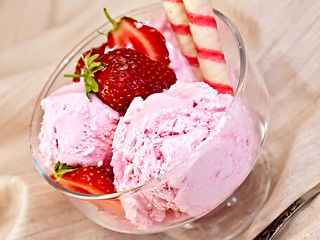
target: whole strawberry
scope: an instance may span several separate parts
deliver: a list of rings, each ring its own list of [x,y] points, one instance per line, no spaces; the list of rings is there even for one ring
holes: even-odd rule
[[[99,70],[94,74],[94,78],[98,85],[98,90],[96,93],[102,101],[117,111],[121,112],[125,112],[134,98],[138,96],[142,97],[144,99],[154,93],[162,92],[165,89],[167,89],[177,81],[176,76],[173,70],[168,66],[153,60],[134,50],[125,48],[122,48],[110,51],[97,60],[106,66]]]
[[[161,92],[165,89],[167,89],[177,81],[176,76],[174,71],[169,66],[153,60],[142,54],[132,49],[124,48],[120,48],[108,52],[100,56],[96,54],[92,56],[90,53],[83,57],[85,67],[82,74],[66,74],[63,76],[76,78],[83,77],[85,83],[87,96],[90,100],[90,93],[92,92],[96,93],[99,98],[110,107],[119,112],[125,112],[134,98],[139,96],[144,99],[152,94]]]

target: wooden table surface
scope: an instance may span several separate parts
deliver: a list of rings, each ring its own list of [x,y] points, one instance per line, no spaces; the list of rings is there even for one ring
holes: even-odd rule
[[[115,1],[107,0],[26,0],[0,0],[0,64],[1,68],[0,83],[0,154],[1,158],[0,179],[0,239],[124,239],[159,239],[157,235],[137,236],[122,234],[101,228],[84,217],[42,179],[34,167],[29,149],[29,141],[28,134],[33,106],[42,87],[55,67],[68,51],[84,37],[106,21],[100,11],[106,6],[114,17],[122,12],[158,0],[122,0],[122,9],[116,8]],[[320,181],[320,0],[314,0],[215,0],[215,7],[232,19],[241,32],[252,57],[257,64],[265,80],[269,91],[272,110],[269,133],[265,146],[272,166],[272,177],[271,192],[265,205],[250,227],[238,239],[251,239],[301,194]],[[320,239],[320,197],[317,197],[296,215],[281,232],[277,239]]]

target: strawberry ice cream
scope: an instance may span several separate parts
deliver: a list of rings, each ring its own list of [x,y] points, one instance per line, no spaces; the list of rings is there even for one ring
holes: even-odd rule
[[[198,216],[218,205],[233,192],[235,188],[239,186],[251,170],[251,162],[253,151],[251,143],[255,141],[253,131],[253,123],[249,120],[250,116],[244,106],[240,106],[237,116],[227,116],[226,113],[233,99],[229,94],[219,94],[206,84],[198,82],[192,83],[178,82],[166,92],[151,95],[144,101],[140,98],[136,98],[131,104],[125,116],[121,118],[116,131],[113,146],[114,152],[111,164],[114,170],[116,191],[123,191],[140,186],[154,179],[162,176],[180,164],[175,174],[167,177],[162,177],[162,188],[149,188],[121,200],[126,213],[126,217],[142,228],[153,226],[163,221],[173,213],[177,216],[181,215]],[[204,144],[210,145],[210,151],[203,151]]]
[[[119,113],[115,111],[105,104],[92,93],[90,102],[86,95],[83,83],[74,83],[61,88],[48,97],[44,99],[41,103],[44,113],[41,131],[39,135],[40,140],[40,144],[39,148],[42,156],[41,160],[47,166],[53,167],[57,161],[71,165],[79,164],[85,166],[99,166],[106,165],[110,162],[112,154],[111,148],[112,144],[113,136],[119,120]]]

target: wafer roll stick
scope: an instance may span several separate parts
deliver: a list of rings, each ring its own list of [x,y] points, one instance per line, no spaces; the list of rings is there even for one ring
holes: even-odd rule
[[[174,31],[179,44],[183,55],[185,56],[189,63],[191,67],[193,72],[198,80],[202,82],[202,77],[201,72],[199,68],[199,64],[197,54],[193,41],[187,16],[185,12],[185,8],[182,0],[162,0],[162,3],[165,10],[170,23]]]
[[[195,51],[197,56],[202,78],[203,80],[221,93],[226,93],[233,94],[233,90],[231,86],[228,70],[226,64],[225,57],[223,52],[216,21],[213,12],[210,0],[162,0],[166,12],[169,20],[175,32],[182,51],[195,70],[198,67],[197,62],[195,59]]]
[[[187,16],[194,44],[197,54],[203,80],[216,89],[224,91],[228,93],[233,93],[231,86],[229,75],[224,54],[222,51],[222,47],[216,21],[215,19],[210,0],[183,0],[185,8],[185,12]]]

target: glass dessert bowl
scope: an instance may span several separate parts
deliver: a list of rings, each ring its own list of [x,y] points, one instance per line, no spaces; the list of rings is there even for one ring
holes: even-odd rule
[[[268,189],[269,180],[267,163],[260,155],[267,130],[269,113],[268,94],[262,78],[257,69],[248,57],[240,35],[236,28],[229,19],[218,11],[214,10],[216,15],[226,60],[233,83],[234,95],[227,108],[215,117],[219,121],[211,128],[211,133],[190,152],[182,153],[183,146],[189,144],[189,139],[166,143],[176,149],[179,162],[166,169],[155,177],[140,185],[109,194],[98,194],[94,195],[76,192],[63,187],[55,182],[50,176],[53,172],[53,167],[44,164],[39,147],[40,143],[39,136],[44,113],[40,102],[58,89],[70,82],[62,76],[68,73],[72,73],[82,53],[93,47],[100,46],[107,38],[99,33],[107,33],[112,27],[111,23],[105,24],[84,39],[64,58],[50,77],[43,89],[36,104],[32,119],[30,137],[32,154],[35,165],[39,172],[46,181],[66,197],[77,209],[94,222],[106,228],[119,232],[140,234],[164,232],[179,226],[186,231],[195,230],[202,219],[215,219],[210,224],[223,226],[235,218],[233,213],[240,214],[242,219],[238,224],[228,225],[226,232],[220,226],[217,236],[230,237],[240,232],[251,222],[265,200]],[[148,5],[143,9],[131,11],[122,15],[133,17],[140,21],[150,22],[154,25],[169,25],[156,20],[163,12],[161,4]],[[255,189],[250,194],[255,197],[255,204],[248,202],[247,186]],[[230,211],[230,207],[235,205],[238,210],[245,209],[246,205],[239,205],[242,201],[251,207],[249,211]],[[204,106],[205,111],[220,111],[216,109],[227,107]],[[219,215],[220,208],[225,218],[220,222],[214,217]],[[200,105],[207,100],[202,98],[193,105]],[[241,194],[241,188],[245,188],[245,194]],[[193,85],[185,91],[191,91]],[[116,168],[125,168],[121,164]],[[156,168],[151,163],[149,168]],[[164,26],[157,26],[161,30]],[[199,131],[194,135],[201,135]]]

